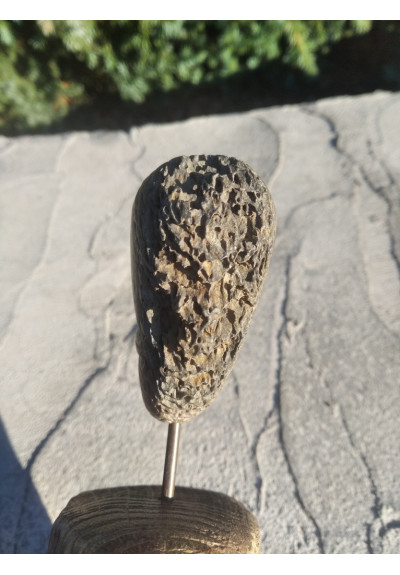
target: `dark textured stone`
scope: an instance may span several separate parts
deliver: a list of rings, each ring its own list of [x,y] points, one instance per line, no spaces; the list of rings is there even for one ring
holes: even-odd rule
[[[144,401],[151,414],[162,421],[184,422],[197,415],[212,402],[230,371],[254,310],[268,267],[276,230],[275,208],[267,187],[250,167],[235,158],[202,155],[176,158],[159,167],[142,184],[133,205],[131,242],[133,290],[138,324],[137,345],[139,356],[139,372]]]

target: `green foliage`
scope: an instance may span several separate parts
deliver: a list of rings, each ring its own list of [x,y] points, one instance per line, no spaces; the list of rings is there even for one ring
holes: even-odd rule
[[[317,55],[328,50],[330,45],[345,37],[368,32],[372,21],[131,21],[79,21],[0,21],[0,127],[19,129],[45,124],[61,118],[74,106],[90,101],[98,94],[119,94],[122,98],[139,103],[155,90],[167,91],[186,83],[198,84],[202,82],[226,77],[241,71],[255,69],[268,61],[277,60],[312,75],[317,74]]]

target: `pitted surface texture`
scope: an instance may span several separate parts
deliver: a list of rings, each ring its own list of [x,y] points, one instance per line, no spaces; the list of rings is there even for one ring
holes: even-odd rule
[[[177,158],[161,166],[146,179],[136,197],[132,218],[132,268],[134,296],[138,323],[137,344],[139,355],[139,371],[144,400],[150,412],[162,421],[184,422],[198,414],[211,403],[230,371],[254,310],[270,259],[276,229],[275,210],[269,191],[257,174],[242,161],[222,156],[192,156]]]

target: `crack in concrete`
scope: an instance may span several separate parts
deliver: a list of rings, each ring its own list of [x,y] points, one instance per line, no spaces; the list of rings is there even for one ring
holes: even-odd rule
[[[306,208],[312,205],[330,201],[339,197],[348,197],[340,193],[334,192],[327,196],[320,198],[315,198],[311,199],[299,204],[292,208],[286,217],[283,223],[283,229],[287,229],[290,225],[291,221],[299,210]]]
[[[114,302],[114,298],[109,301],[104,314],[93,316],[85,310],[81,300],[84,289],[98,274],[101,261],[96,256],[94,252],[96,243],[99,236],[106,227],[112,222],[118,220],[121,213],[126,211],[126,204],[132,201],[132,195],[129,191],[120,201],[117,207],[111,214],[107,214],[104,218],[95,228],[89,239],[87,247],[87,254],[89,259],[93,261],[95,268],[93,273],[85,281],[80,291],[80,295],[78,299],[78,308],[85,316],[94,323],[95,337],[95,361],[101,360],[101,355],[98,351],[99,347],[101,350],[101,343],[112,339],[113,335],[108,330],[110,309]],[[134,336],[137,326],[134,325],[130,331],[125,337],[124,342],[130,337]],[[127,133],[127,141],[128,145],[136,150],[129,133]],[[141,158],[144,153],[142,149],[138,155],[133,161],[133,165]],[[105,327],[105,337],[103,340],[100,334],[103,330]],[[140,177],[132,169],[135,176]]]
[[[366,472],[367,477],[370,485],[370,491],[373,497],[373,504],[371,508],[373,515],[373,522],[366,524],[366,544],[368,553],[375,554],[372,544],[372,539],[371,534],[373,523],[376,519],[383,525],[381,515],[383,506],[373,477],[371,469],[364,454],[357,448],[345,417],[343,409],[340,403],[336,398],[329,383],[328,378],[324,377],[323,372],[319,373],[320,379],[329,393],[329,402],[323,401],[331,410],[336,405],[340,416],[340,420],[348,441],[356,457],[360,459]],[[310,368],[314,370],[314,363],[312,357],[310,344],[307,336],[305,339],[306,344],[305,348],[309,363]],[[379,530],[382,531],[383,527]]]
[[[386,163],[382,157],[378,157],[374,150],[372,149],[373,156],[377,161],[386,177],[388,178],[389,186],[383,187],[382,194],[387,197],[389,213],[389,222],[391,231],[393,235],[393,252],[398,263],[399,273],[400,275],[400,237],[398,238],[399,242],[399,254],[396,253],[396,246],[395,231],[400,229],[397,222],[393,222],[393,227],[392,224],[391,217],[393,214],[393,207],[396,201],[399,202],[398,183]],[[380,116],[383,111],[382,108],[374,118],[375,120],[375,131],[377,136],[378,144],[382,145],[383,141],[382,133],[379,122]],[[392,200],[390,192],[394,189],[393,198]],[[384,108],[387,114],[388,108]]]
[[[357,161],[352,154],[339,145],[339,141],[340,135],[333,120],[326,114],[314,108],[308,108],[304,107],[303,111],[326,122],[332,134],[331,144],[340,156],[346,159],[346,162],[352,167],[349,173],[354,184],[359,184],[354,174],[357,172],[359,176],[365,184],[375,195],[383,200],[387,207],[387,218],[386,227],[388,232],[389,244],[389,253],[395,265],[399,279],[400,281],[400,259],[396,252],[396,243],[394,230],[391,221],[391,215],[393,208],[390,198],[388,194],[388,189],[396,185],[395,181],[388,168],[384,165],[383,161],[378,158],[373,149],[371,140],[367,139],[367,146],[369,153],[373,160],[379,163],[389,181],[389,186],[375,186],[364,167]],[[367,291],[371,311],[376,318],[390,334],[398,338],[398,333],[389,327],[376,311],[370,297],[370,290]],[[359,241],[360,254],[364,254],[363,247]],[[365,269],[366,279],[369,275]],[[368,278],[365,285],[369,285]],[[355,198],[355,192],[351,195]]]
[[[268,179],[268,187],[272,187],[282,170],[284,162],[284,157],[283,142],[282,138],[280,134],[272,124],[264,117],[259,115],[255,115],[254,118],[259,122],[266,128],[272,132],[276,140],[277,144],[277,157],[274,168],[273,172]]]
[[[353,160],[352,156],[339,145],[340,135],[337,129],[333,120],[326,114],[315,108],[315,106],[304,106],[300,108],[302,112],[310,116],[317,118],[326,123],[331,134],[332,134],[330,142],[331,146],[336,152],[340,156],[344,159],[347,167],[348,174],[351,175]]]
[[[365,169],[352,158],[352,160],[359,168],[362,177],[364,181],[373,193],[374,193],[384,201],[387,206],[388,220],[388,226],[387,224],[390,246],[390,254],[396,266],[398,275],[400,281],[400,259],[396,251],[396,247],[395,230],[398,230],[398,221],[397,226],[392,224],[393,204],[389,191],[393,188],[397,189],[396,183],[389,170],[381,159],[378,159],[373,149],[370,138],[367,142],[368,151],[371,157],[378,162],[389,181],[389,186],[375,186]]]
[[[307,364],[310,369],[310,370],[314,370],[315,366],[314,367],[314,362],[312,356],[310,341],[306,334],[307,334],[307,329],[308,325],[306,323],[303,328],[304,334],[304,338],[305,350],[308,362]]]
[[[366,170],[355,158],[350,152],[339,146],[339,134],[333,121],[329,116],[319,111],[313,111],[309,110],[308,113],[316,116],[325,121],[333,134],[332,142],[337,152],[341,155],[345,157],[350,164],[358,168],[360,174],[363,180],[370,190],[383,200],[386,204],[388,209],[388,227],[391,250],[390,248],[390,253],[395,263],[400,279],[400,260],[395,251],[395,241],[392,226],[390,220],[390,216],[393,210],[392,202],[387,191],[392,186],[397,187],[396,182],[389,169],[385,164],[383,160],[377,156],[373,148],[371,139],[366,140],[367,149],[370,156],[374,160],[380,165],[389,182],[389,186],[377,186],[373,183]]]
[[[135,323],[132,327],[123,338],[123,342],[125,342],[132,338],[133,342],[135,342],[135,338],[138,327],[139,326]]]
[[[52,427],[42,439],[33,451],[27,463],[25,470],[26,477],[23,495],[16,529],[16,533],[13,554],[17,553],[18,538],[18,534],[21,529],[22,523],[22,519],[25,509],[26,501],[28,494],[30,483],[32,480],[32,469],[40,454],[56,432],[58,431],[77,404],[78,402],[96,378],[109,368],[110,358],[108,363],[102,367],[98,367],[87,377],[70,403],[60,416]]]
[[[264,507],[263,486],[264,482],[258,458],[257,452],[260,439],[266,430],[268,425],[269,420],[275,410],[275,406],[270,410],[264,419],[262,427],[260,429],[252,440],[240,410],[240,386],[238,378],[235,372],[232,370],[232,376],[234,383],[234,392],[238,402],[238,410],[239,418],[249,446],[252,463],[256,478],[255,485],[257,490],[256,501],[256,509],[259,514]]]
[[[127,342],[127,346],[126,353],[121,352],[118,358],[116,370],[116,379],[119,380],[122,378],[128,381],[128,365],[130,357],[135,345],[136,341],[137,328],[139,327],[134,323],[132,327],[122,339],[123,344]]]
[[[139,182],[139,187],[144,179],[142,174],[136,169],[136,165],[138,161],[139,161],[143,158],[147,151],[146,147],[141,141],[140,135],[141,133],[140,127],[135,130],[130,129],[128,136],[128,141],[131,147],[135,149],[135,144],[133,136],[134,131],[137,135],[137,144],[139,148],[139,153],[136,158],[132,161],[131,170],[133,174],[137,177]]]
[[[21,529],[22,519],[25,509],[30,484],[32,480],[32,469],[40,454],[54,435],[61,427],[75,407],[87,389],[88,389],[95,379],[108,369],[112,359],[114,343],[113,339],[108,332],[107,326],[109,322],[107,320],[113,300],[108,303],[104,315],[93,317],[87,313],[78,297],[78,308],[83,314],[86,317],[94,322],[95,338],[95,342],[92,361],[96,364],[105,359],[103,354],[98,354],[98,348],[101,337],[100,335],[101,327],[105,327],[106,337],[109,343],[105,362],[101,365],[95,368],[92,372],[85,380],[76,393],[74,397],[45,436],[37,445],[33,451],[27,463],[25,470],[26,477],[23,495],[16,530],[16,534],[14,542],[14,553],[17,553],[18,539],[18,534]],[[99,233],[110,220],[112,216],[109,216],[98,225],[90,237],[87,249],[87,255],[95,263],[95,271],[85,282],[79,293],[95,275],[98,271],[98,262],[93,254],[94,245]],[[59,185],[59,194],[53,206],[47,230],[45,246],[42,253],[40,260],[31,275],[30,281],[43,262],[47,253],[50,235],[50,231],[54,220],[56,209],[63,191],[62,186],[62,182]],[[59,171],[59,167],[61,159],[70,140],[67,140],[57,159],[57,164],[56,171]],[[124,341],[134,338],[136,327],[135,324],[125,337]],[[129,198],[126,196],[117,208],[117,214]],[[26,290],[30,282],[25,287],[24,291]]]
[[[387,228],[389,233],[390,249],[390,254],[395,264],[400,278],[400,261],[395,250],[395,240],[390,218],[393,208],[391,200],[388,193],[388,188],[396,185],[395,181],[389,170],[384,164],[383,160],[378,159],[374,151],[370,140],[366,141],[371,156],[374,160],[378,161],[389,181],[389,186],[382,186],[378,187],[374,185],[367,172],[355,159],[352,155],[339,146],[339,134],[334,123],[331,118],[321,113],[314,110],[306,110],[307,112],[324,120],[328,125],[333,135],[331,142],[332,145],[340,155],[344,156],[348,162],[357,168],[362,179],[371,191],[384,200],[387,206],[388,220]],[[381,525],[379,532],[381,537],[387,533],[387,529],[382,520],[382,503],[372,472],[365,455],[358,450],[354,442],[344,415],[343,410],[339,403],[335,402],[339,408],[342,424],[348,438],[348,440],[354,451],[361,460],[366,472],[370,486],[370,490],[373,497],[373,505],[371,509],[373,514],[373,522],[366,524],[366,544],[369,553],[375,553],[372,541],[372,529],[374,521],[379,521]],[[375,311],[370,301],[370,306],[374,316],[392,335],[393,332],[382,320]],[[309,360],[309,365],[312,370],[313,363],[310,351],[306,345],[306,350]],[[290,219],[300,206],[298,206],[289,214],[284,225],[288,225]],[[326,382],[331,398],[331,403],[335,401],[330,386]],[[400,522],[393,521],[393,528],[400,528]]]
[[[286,260],[285,273],[285,286],[281,309],[282,321],[281,326],[277,335],[278,345],[278,364],[276,374],[275,401],[277,408],[279,426],[278,431],[279,441],[289,474],[293,482],[295,498],[304,515],[313,525],[318,547],[320,553],[325,553],[324,544],[320,528],[316,519],[306,505],[301,495],[298,481],[290,460],[289,454],[284,437],[284,423],[282,413],[281,395],[282,387],[283,351],[283,339],[285,336],[286,329],[289,319],[287,313],[290,289],[290,273],[293,259],[298,255],[301,249],[301,244],[295,254],[289,254]]]
[[[89,258],[90,259],[96,262],[94,254],[94,247],[97,239],[100,233],[100,232],[103,228],[110,220],[110,216],[106,216],[106,218],[97,225],[93,231],[89,239],[87,247],[87,254]],[[97,271],[97,267],[96,266],[96,271],[94,273],[91,277],[95,275]]]
[[[259,445],[261,438],[267,430],[269,422],[273,415],[276,409],[275,404],[269,411],[264,418],[262,426],[256,435],[255,434],[254,440],[251,446],[251,450],[253,453],[256,460],[260,475],[259,496],[257,500],[258,504],[257,507],[257,511],[261,513],[265,507],[265,503],[266,495],[264,488],[264,482],[263,477],[259,463],[258,456],[258,451]]]
[[[7,323],[3,329],[3,334],[0,338],[0,350],[2,349],[9,333],[9,329],[16,317],[16,310],[20,302],[29,288],[36,275],[43,265],[49,250],[50,240],[51,235],[50,231],[54,225],[54,221],[63,191],[63,176],[58,184],[58,194],[54,201],[48,220],[45,237],[42,250],[36,262],[29,275],[25,280],[14,302],[14,304]],[[55,169],[53,170],[56,174],[60,172],[60,165],[62,157],[71,144],[69,143],[75,139],[71,136],[65,140],[64,144],[59,152],[55,162]]]
[[[378,312],[372,300],[369,276],[365,262],[364,263],[364,272],[366,289],[366,293],[369,304],[369,308],[370,312],[377,321],[389,334],[397,339],[399,338],[399,333],[395,330],[390,327],[384,320]],[[362,255],[364,261],[364,252],[362,242],[361,244],[360,231],[357,235],[358,239],[358,247],[361,255]],[[356,213],[356,219],[358,210],[355,204],[358,198],[356,193],[353,193],[353,200],[354,210]],[[361,177],[366,185],[371,189],[368,183],[364,178],[364,176],[361,170],[359,170],[360,177]],[[391,237],[389,229],[388,231],[389,241],[389,245],[391,246]],[[391,253],[391,248],[390,246],[389,252],[392,258],[394,253],[395,252]]]
[[[373,554],[375,553],[372,542],[371,532],[373,524],[373,522],[377,520],[381,525],[380,532],[384,527],[382,517],[382,510],[383,506],[378,491],[377,487],[372,474],[372,471],[367,461],[366,457],[356,446],[343,411],[341,405],[337,403],[339,410],[341,421],[349,442],[354,452],[360,459],[366,472],[370,486],[370,491],[373,497],[373,504],[371,508],[373,516],[372,522],[366,525],[366,542],[368,553]]]
[[[389,531],[396,529],[400,529],[400,520],[392,520],[386,524],[381,527],[379,531],[379,536],[382,538],[386,536]]]

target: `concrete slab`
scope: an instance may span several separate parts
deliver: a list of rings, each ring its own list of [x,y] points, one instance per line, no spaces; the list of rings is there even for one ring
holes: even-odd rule
[[[0,447],[0,552],[45,552],[51,523],[71,497],[84,490],[117,485],[157,484],[161,482],[167,426],[154,420],[144,408],[138,384],[135,327],[130,278],[129,242],[131,205],[141,181],[160,164],[179,154],[216,153],[235,156],[249,163],[269,185],[277,207],[278,236],[267,281],[251,327],[229,380],[211,408],[183,427],[177,484],[221,491],[241,500],[259,519],[263,553],[400,553],[400,389],[400,95],[379,93],[364,96],[329,99],[312,104],[257,110],[247,113],[194,119],[169,125],[151,125],[122,132],[75,133],[59,136],[0,139]]]

